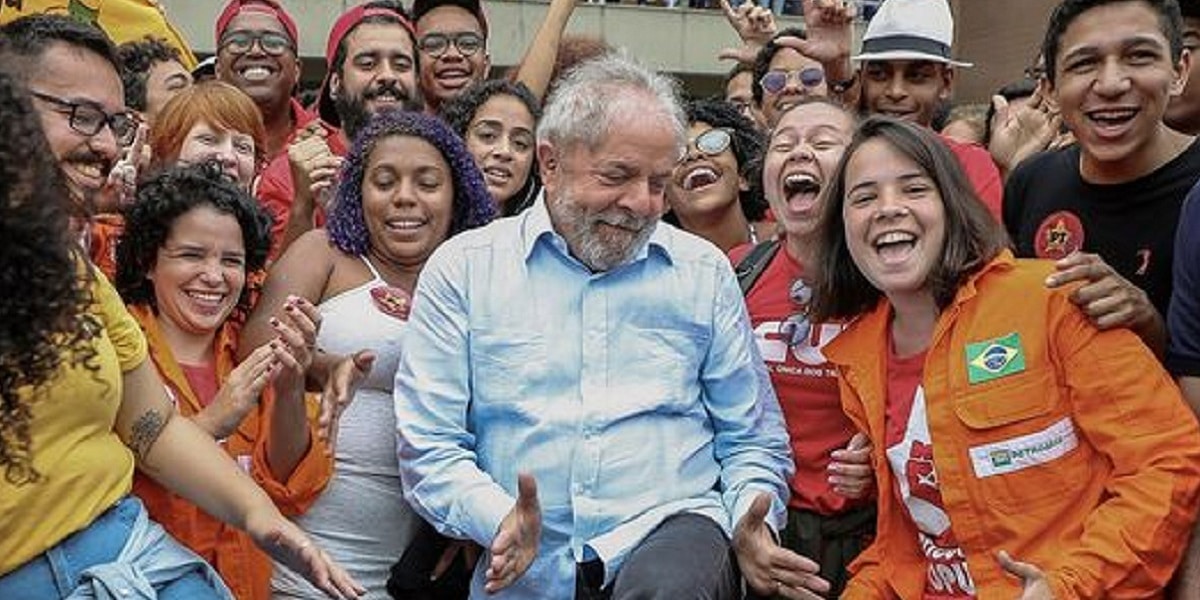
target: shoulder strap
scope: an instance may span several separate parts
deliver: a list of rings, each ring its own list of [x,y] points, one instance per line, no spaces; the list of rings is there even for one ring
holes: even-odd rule
[[[368,256],[364,253],[361,258],[368,268],[372,274],[375,280],[383,282],[385,281],[381,276],[376,268],[370,260]]]
[[[747,295],[750,290],[761,275],[778,250],[780,243],[778,239],[771,239],[754,246],[752,250],[735,266],[735,274],[738,280],[743,296]]]

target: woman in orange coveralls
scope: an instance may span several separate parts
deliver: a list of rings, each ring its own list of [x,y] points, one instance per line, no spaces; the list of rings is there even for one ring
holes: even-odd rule
[[[861,125],[837,170],[821,219],[820,269],[815,278],[813,320],[854,320],[825,350],[830,362],[838,364],[844,409],[875,446],[872,458],[880,491],[877,539],[855,562],[844,598],[1143,598],[1159,596],[1181,557],[1195,516],[1200,475],[1200,430],[1174,385],[1151,353],[1127,330],[1098,331],[1069,299],[1070,290],[1048,289],[1043,282],[1054,271],[1051,262],[1014,260],[1002,230],[978,200],[953,155],[928,132],[896,120],[874,117]]]
[[[248,310],[247,274],[263,268],[270,243],[268,217],[241,186],[214,166],[178,167],[162,172],[140,185],[135,203],[126,212],[126,232],[118,245],[116,286],[145,334],[151,358],[178,410],[216,440],[249,473],[285,514],[298,514],[307,508],[332,472],[305,412],[303,364],[285,364],[273,347],[312,348],[318,318],[314,307],[301,300],[292,301],[272,321],[276,337],[253,351],[240,365],[236,364],[237,315]],[[272,566],[269,557],[256,548],[250,536],[214,518],[139,472],[132,487],[155,521],[215,567],[236,597],[242,600],[268,599]]]

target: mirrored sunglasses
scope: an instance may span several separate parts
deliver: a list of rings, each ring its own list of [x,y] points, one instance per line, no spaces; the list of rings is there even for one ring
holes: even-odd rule
[[[720,128],[713,128],[705,131],[688,141],[688,148],[694,147],[702,154],[709,156],[715,156],[720,154],[730,147],[732,141],[732,137],[728,130]]]

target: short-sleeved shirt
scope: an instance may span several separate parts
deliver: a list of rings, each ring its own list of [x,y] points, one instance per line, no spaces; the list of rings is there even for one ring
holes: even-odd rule
[[[1102,185],[1086,182],[1079,173],[1080,149],[1076,146],[1040,154],[1021,163],[1012,173],[1005,188],[1004,205],[1004,223],[1015,245],[1018,257],[1059,259],[1078,249],[1097,254],[1123,277],[1146,292],[1160,314],[1165,315],[1170,297],[1174,239],[1180,208],[1187,193],[1200,176],[1200,142],[1193,142],[1186,150],[1153,172],[1130,182]]]
[[[22,402],[33,402],[30,425],[32,464],[40,479],[17,486],[0,476],[0,574],[7,573],[58,543],[73,532],[81,530],[130,491],[134,467],[133,454],[116,435],[114,426],[122,396],[122,376],[147,360],[147,347],[140,329],[125,308],[114,288],[100,272],[94,272],[91,292],[93,300],[90,310],[100,327],[90,344],[96,355],[76,365],[71,354],[64,355],[63,366],[41,388],[21,390]]]

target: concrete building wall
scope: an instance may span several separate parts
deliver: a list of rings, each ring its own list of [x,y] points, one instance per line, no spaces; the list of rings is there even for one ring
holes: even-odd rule
[[[955,100],[959,102],[985,102],[996,89],[1009,82],[1020,78],[1025,67],[1033,64],[1038,54],[1048,18],[1058,0],[952,0],[956,24],[955,54],[958,58],[975,63],[973,68],[959,70],[956,76]]]
[[[567,31],[598,36],[615,45],[628,48],[632,53],[656,68],[680,75],[693,93],[710,93],[716,90],[721,76],[733,65],[716,59],[717,53],[738,40],[720,10],[700,10],[629,5],[580,3],[576,8]],[[502,69],[518,62],[543,19],[548,3],[535,1],[486,0],[491,36],[489,43],[493,64]],[[358,2],[347,0],[282,0],[297,22],[301,37],[300,52],[306,59],[306,79],[318,78],[329,28],[340,13]],[[214,51],[213,24],[224,3],[220,0],[161,0],[173,22],[177,24],[196,51],[207,54]],[[784,17],[779,20],[779,27],[804,26],[801,17]]]

